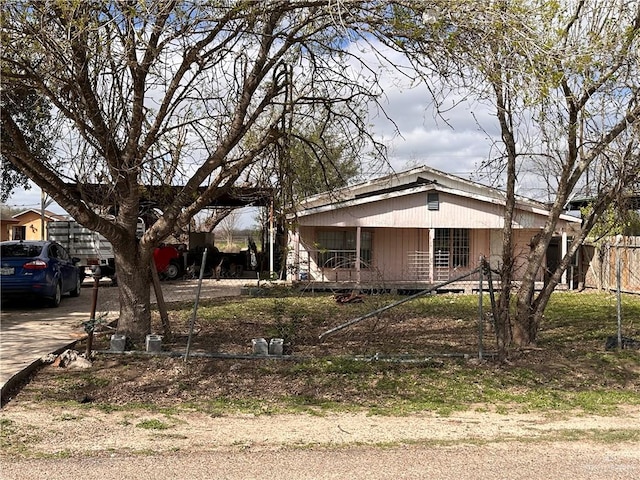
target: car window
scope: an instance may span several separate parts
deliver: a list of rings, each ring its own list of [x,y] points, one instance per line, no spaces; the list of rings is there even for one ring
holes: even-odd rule
[[[0,246],[0,257],[3,258],[31,257],[34,257],[39,255],[42,249],[42,246],[38,245],[22,243],[15,244],[5,244]]]
[[[69,260],[69,256],[66,250],[61,245],[57,245],[56,243],[57,255],[58,253],[58,258],[65,261]]]
[[[50,246],[49,244],[48,254],[49,258],[59,258],[58,249],[56,245],[55,244],[51,244]]]

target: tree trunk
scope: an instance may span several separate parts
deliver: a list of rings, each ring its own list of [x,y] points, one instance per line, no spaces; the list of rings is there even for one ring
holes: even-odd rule
[[[141,252],[137,246],[132,250],[136,253],[132,255],[125,253],[133,251],[130,249],[114,248],[120,303],[120,313],[117,330],[119,334],[123,334],[132,341],[139,344],[145,341],[146,335],[151,333],[150,292],[150,266],[151,256],[150,252]]]
[[[534,346],[536,341],[538,326],[534,313],[535,311],[532,306],[530,300],[526,300],[526,289],[519,289],[517,296],[515,320],[513,323],[513,344],[517,347],[521,347]]]
[[[537,339],[537,333],[544,308],[541,312],[537,307],[538,301],[535,296],[535,288],[536,276],[544,264],[547,250],[553,235],[553,231],[548,224],[545,230],[533,238],[530,245],[531,249],[527,261],[527,267],[523,276],[521,284],[516,295],[516,311],[513,326],[513,342],[515,346],[520,347],[535,346]],[[548,295],[552,292],[554,288],[550,288]]]
[[[497,103],[497,114],[506,151],[507,167],[507,182],[505,196],[505,210],[503,231],[501,279],[501,293],[498,305],[498,317],[496,321],[498,348],[500,359],[504,359],[512,339],[511,320],[511,291],[513,279],[514,254],[513,239],[513,221],[515,209],[515,194],[517,146],[512,127],[512,117],[513,113],[510,108],[510,92],[502,88],[509,82],[504,82],[500,73],[493,84]],[[501,66],[496,62],[496,72],[501,72]]]

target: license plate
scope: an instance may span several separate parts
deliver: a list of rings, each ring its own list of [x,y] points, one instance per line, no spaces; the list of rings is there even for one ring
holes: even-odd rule
[[[14,273],[14,267],[1,267],[0,270],[0,275],[13,275]]]

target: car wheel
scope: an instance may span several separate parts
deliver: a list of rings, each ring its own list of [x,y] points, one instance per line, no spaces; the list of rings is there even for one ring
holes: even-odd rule
[[[181,272],[180,266],[175,262],[171,262],[167,267],[164,272],[164,277],[169,280],[174,280],[178,278],[180,276]]]
[[[78,273],[75,287],[70,292],[70,296],[73,297],[79,297],[81,292],[82,284],[83,279],[81,274]]]
[[[49,301],[49,306],[54,308],[59,306],[61,301],[62,293],[62,291],[60,283],[58,283],[60,282],[56,283],[54,295]]]

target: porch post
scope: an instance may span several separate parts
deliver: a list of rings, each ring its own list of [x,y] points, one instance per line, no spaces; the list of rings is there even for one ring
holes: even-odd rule
[[[296,225],[295,230],[289,230],[289,245],[291,249],[293,256],[292,260],[293,266],[292,271],[295,272],[294,276],[294,280],[301,280],[300,250],[299,229]]]
[[[564,258],[567,253],[568,248],[567,235],[566,231],[562,231],[561,252],[561,258],[565,259]],[[567,269],[565,269],[562,275],[561,279],[561,283],[563,284],[567,284]]]
[[[434,268],[435,260],[435,253],[434,249],[435,241],[435,228],[429,228],[429,256],[430,260],[429,265],[429,281],[433,283],[435,276],[435,266]]]
[[[361,263],[360,259],[361,243],[361,227],[357,225],[356,232],[356,281],[359,285],[361,281]]]

